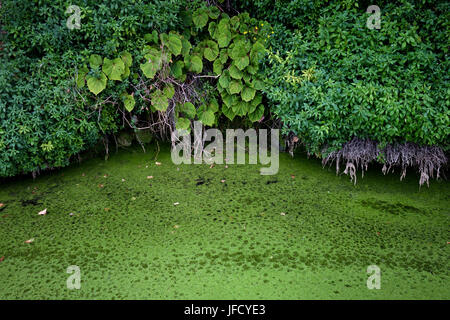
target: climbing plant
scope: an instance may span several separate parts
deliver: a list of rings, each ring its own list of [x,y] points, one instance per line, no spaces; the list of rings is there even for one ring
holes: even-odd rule
[[[87,89],[95,95],[99,95],[110,84],[114,87],[114,82],[126,80],[132,73],[130,85],[121,94],[122,105],[127,112],[139,114],[144,110],[150,113],[160,113],[166,117],[164,121],[173,128],[190,130],[192,120],[200,120],[204,125],[213,126],[218,123],[218,119],[222,114],[231,121],[236,117],[244,117],[252,122],[258,121],[264,115],[263,99],[261,90],[264,86],[259,71],[259,62],[265,51],[265,43],[270,36],[271,28],[268,23],[251,18],[247,12],[231,17],[214,6],[206,7],[202,6],[192,11],[188,11],[184,18],[184,32],[171,31],[160,33],[156,31],[144,35],[142,47],[134,59],[127,50],[114,57],[102,57],[97,54],[91,55],[84,65],[77,70],[76,80],[79,88],[83,88],[87,83]]]

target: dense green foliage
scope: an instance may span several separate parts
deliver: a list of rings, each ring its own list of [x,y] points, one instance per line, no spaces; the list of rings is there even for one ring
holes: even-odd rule
[[[27,172],[35,172],[46,168],[67,165],[71,156],[91,146],[105,133],[117,130],[120,124],[115,105],[111,103],[105,103],[94,96],[81,95],[75,91],[73,70],[94,52],[110,56],[116,55],[123,50],[136,48],[143,34],[156,30],[163,32],[180,26],[181,14],[184,10],[184,2],[176,0],[153,1],[127,0],[98,1],[88,0],[80,1],[30,0],[14,1],[2,1],[0,26],[3,31],[0,35],[2,44],[0,55],[0,176],[9,176]],[[81,28],[71,30],[65,25],[71,14],[65,12],[72,3],[81,7]],[[117,90],[112,90],[110,101],[114,101]]]
[[[124,108],[129,112],[136,110],[136,114],[158,112],[168,114],[168,123],[173,108],[177,128],[190,130],[192,120],[196,119],[209,126],[215,125],[222,114],[230,120],[237,116],[248,118],[252,122],[259,120],[264,112],[261,90],[263,85],[258,73],[261,54],[265,52],[264,42],[268,39],[271,27],[266,23],[250,18],[248,14],[239,14],[231,18],[225,13],[221,14],[217,7],[201,7],[193,11],[186,11],[183,27],[184,33],[172,31],[165,33],[152,32],[144,35],[145,44],[135,60],[129,52],[123,52],[109,59],[96,54],[90,56],[88,63],[79,69],[77,75],[78,88],[83,88],[87,82],[87,90],[98,95],[110,85],[115,87],[117,81],[122,82],[130,76],[130,69],[133,74],[132,79],[122,85],[121,96]],[[207,95],[200,95],[199,86],[204,87],[206,81],[211,86]]]
[[[271,111],[283,121],[285,132],[294,131],[311,152],[319,153],[325,146],[335,150],[354,137],[373,139],[383,144],[408,141],[423,145],[438,145],[448,150],[449,133],[450,99],[448,54],[450,29],[449,3],[445,1],[402,1],[377,3],[381,10],[381,29],[370,29],[365,25],[369,15],[366,10],[371,3],[364,1],[239,1],[240,6],[273,23],[275,34],[271,41],[272,53],[267,56],[265,72],[268,84],[265,91],[269,100]]]
[[[379,142],[381,146],[397,142],[411,142],[421,145],[436,145],[448,152],[450,103],[448,47],[450,35],[449,4],[445,1],[409,0],[377,2],[381,9],[381,30],[366,28],[368,1],[280,0],[230,1],[240,14],[225,3],[218,9],[201,0],[129,0],[93,1],[8,0],[2,2],[1,14],[0,50],[0,176],[8,176],[67,165],[74,155],[91,147],[101,139],[126,127],[138,128],[151,127],[164,139],[174,127],[188,129],[194,119],[210,126],[222,126],[238,118],[241,127],[262,119],[266,103],[273,118],[282,120],[284,133],[296,134],[309,150],[318,155],[339,149],[355,137]],[[70,29],[66,24],[73,11],[67,11],[70,5],[77,5],[81,10],[80,28]]]

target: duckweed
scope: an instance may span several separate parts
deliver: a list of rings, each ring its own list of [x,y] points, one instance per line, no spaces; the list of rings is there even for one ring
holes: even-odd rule
[[[0,299],[408,299],[422,298],[449,299],[449,201],[450,187],[447,181],[433,181],[429,187],[418,188],[417,177],[410,173],[402,183],[395,175],[382,176],[378,170],[368,171],[355,187],[345,175],[336,176],[332,169],[322,168],[319,162],[299,155],[293,159],[284,154],[280,154],[280,170],[276,176],[261,176],[257,165],[214,165],[173,165],[167,145],[158,155],[159,166],[155,166],[154,153],[132,148],[110,156],[109,160],[91,159],[62,170],[44,173],[36,179],[20,178],[3,182],[0,188],[0,203],[6,204],[0,213],[0,276],[1,283]],[[381,268],[381,290],[369,290],[366,285],[368,266],[374,264]],[[81,289],[69,290],[65,284],[69,275],[65,272],[69,265],[78,265],[81,271]],[[45,216],[37,215],[44,207],[49,210]],[[23,243],[33,237],[33,243]]]

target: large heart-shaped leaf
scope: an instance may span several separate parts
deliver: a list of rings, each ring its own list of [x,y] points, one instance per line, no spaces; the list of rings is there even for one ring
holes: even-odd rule
[[[190,121],[189,119],[180,117],[176,121],[176,129],[179,130],[189,130],[190,128]]]
[[[217,37],[216,35],[216,39],[220,48],[223,48],[228,46],[232,38],[232,34],[231,33],[228,29],[223,29],[225,30],[217,31],[216,30]]]
[[[155,109],[160,111],[164,111],[168,108],[169,102],[168,98],[165,96],[164,92],[158,89],[159,90],[157,90],[151,94],[151,103]]]
[[[192,19],[194,23],[194,24],[197,28],[201,28],[205,27],[207,23],[209,18],[208,13],[205,8],[202,8],[195,10],[193,14],[192,15]]]
[[[208,14],[211,19],[216,19],[218,18],[220,14],[220,10],[215,6],[211,6],[209,7],[208,8]]]
[[[132,63],[132,56],[129,52],[125,51],[124,51],[120,53],[120,57],[126,66],[131,67]]]
[[[143,72],[146,77],[150,79],[153,79],[156,74],[158,70],[157,66],[154,63],[148,62],[140,65],[140,68]]]
[[[161,53],[158,49],[148,46],[147,45],[144,49],[144,58],[146,59],[146,63],[140,65],[140,67],[146,77],[150,79],[153,79],[156,74],[161,68],[162,64],[162,60],[163,58]],[[164,57],[165,60],[168,57]]]
[[[209,103],[208,108],[210,110],[215,113],[216,112],[219,110],[219,106],[218,101],[214,98],[212,98]]]
[[[246,86],[245,86],[242,91],[241,93],[241,97],[244,101],[248,102],[252,100],[255,96],[256,92],[256,90],[250,87]]]
[[[239,40],[234,42],[234,46],[229,52],[230,57],[234,60],[236,60],[245,56],[247,56],[248,50],[249,52],[247,44],[243,40]]]
[[[175,91],[174,87],[170,84],[166,86],[165,86],[163,90],[163,92],[165,96],[167,99],[171,99],[174,95]]]
[[[255,75],[258,71],[258,66],[252,65],[251,64],[247,67],[246,71],[250,74]]]
[[[241,92],[243,86],[240,80],[234,80],[230,82],[229,88],[230,94],[236,94],[240,92]]]
[[[233,104],[234,100],[233,102],[233,95],[229,95],[228,93],[224,92],[223,92],[221,96],[222,98],[223,103],[224,101],[224,105],[231,108]]]
[[[125,70],[125,65],[121,58],[117,58],[113,60],[106,58],[105,57],[104,62],[102,67],[102,71],[107,75],[110,80],[116,80],[121,81],[122,79],[121,77]]]
[[[124,105],[127,111],[131,112],[134,108],[135,104],[135,100],[133,96],[128,94],[124,94],[122,98],[123,98]]]
[[[103,60],[101,56],[97,54],[92,54],[89,59],[89,61],[91,68],[95,68],[99,67],[102,63],[102,59]]]
[[[183,73],[183,71],[184,63],[181,61],[177,61],[172,65],[171,70],[173,76],[178,79],[182,77]]]
[[[191,103],[189,102],[187,102],[179,106],[179,112],[180,110],[183,114],[193,120],[196,114],[196,110],[195,106]]]
[[[218,44],[214,41],[210,40],[205,42],[204,57],[208,60],[212,62],[213,61],[218,57],[219,53],[219,49]]]
[[[243,73],[243,72],[234,65],[231,65],[231,67],[229,69],[230,76],[235,79],[239,79],[238,80],[242,79]]]
[[[248,114],[248,117],[250,121],[254,122],[259,121],[262,117],[264,113],[264,108],[262,104],[260,104],[256,109],[254,112]]]
[[[252,61],[252,63],[258,63],[258,61],[261,56],[265,51],[266,50],[263,44],[259,41],[258,41],[253,44],[253,45],[250,52],[250,58]]]
[[[230,79],[228,75],[224,73],[224,74],[221,75],[219,79],[219,83],[222,88],[227,88],[229,87]]]
[[[222,113],[231,121],[233,120],[236,115],[234,111],[231,109],[233,108],[227,107],[225,104],[222,108]]]
[[[180,54],[181,54],[182,48],[182,43],[181,39],[178,35],[174,34],[170,34],[168,37],[168,41],[166,44],[170,51],[176,56]]]
[[[106,75],[102,72],[100,72],[100,76],[98,78],[91,75],[87,75],[86,77],[89,90],[96,95],[102,91],[106,88],[107,80],[107,79]]]
[[[211,126],[214,124],[215,120],[215,116],[212,110],[205,110],[199,114],[199,119],[204,125]]]
[[[192,55],[190,59],[190,71],[191,71],[195,73],[201,73],[203,68],[203,64],[202,60],[199,56],[195,55]]]
[[[236,103],[236,104],[232,106],[232,110],[239,116],[243,116],[247,113],[248,109],[247,103],[241,100]]]
[[[243,56],[235,59],[234,58],[234,63],[241,71],[249,65],[249,57],[246,55]]]

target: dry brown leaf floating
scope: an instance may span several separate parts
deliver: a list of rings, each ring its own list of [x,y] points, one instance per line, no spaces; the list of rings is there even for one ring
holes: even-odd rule
[[[47,208],[43,210],[38,213],[38,215],[46,215],[47,213]]]

